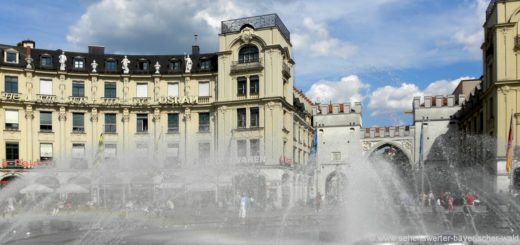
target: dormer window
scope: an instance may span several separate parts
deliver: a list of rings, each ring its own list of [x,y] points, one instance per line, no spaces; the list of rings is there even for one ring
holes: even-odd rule
[[[211,65],[211,61],[209,60],[201,60],[200,65],[200,69],[203,70],[210,70]]]
[[[13,63],[17,64],[19,59],[19,56],[17,51],[13,49],[9,49],[9,50],[4,51],[4,62],[9,63]]]
[[[139,60],[138,65],[138,69],[142,71],[148,71],[149,69],[150,64],[148,60],[142,59],[143,60]]]
[[[170,63],[170,70],[173,71],[180,71],[181,69],[181,62],[178,60],[171,60]]]
[[[74,59],[74,69],[78,69],[80,70],[86,68],[84,67],[85,61],[85,59],[80,57],[78,57]]]
[[[117,61],[113,60],[109,60],[105,61],[105,71],[112,72],[116,72],[117,70]]]
[[[259,52],[257,47],[252,45],[249,45],[242,47],[239,52],[239,60],[238,58],[239,63],[247,63],[258,62],[259,60]]]
[[[52,57],[50,55],[46,54],[40,57],[40,65],[43,66],[48,67],[52,67]]]

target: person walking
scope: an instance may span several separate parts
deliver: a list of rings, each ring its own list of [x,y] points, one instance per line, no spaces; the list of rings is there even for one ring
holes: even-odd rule
[[[452,212],[454,208],[453,203],[454,200],[452,196],[450,195],[448,198],[448,211]]]
[[[435,197],[432,191],[430,190],[429,194],[428,195],[428,206],[434,206],[435,198]]]
[[[245,224],[245,220],[247,213],[247,208],[249,205],[249,200],[250,200],[246,194],[244,193],[241,198],[240,203],[239,217],[241,220],[242,224]]]
[[[317,214],[320,210],[321,206],[321,200],[322,198],[321,193],[318,192],[315,198],[315,211]]]

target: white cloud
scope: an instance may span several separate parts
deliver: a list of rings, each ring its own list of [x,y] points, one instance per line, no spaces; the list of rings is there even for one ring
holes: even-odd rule
[[[398,87],[390,86],[386,86],[378,88],[370,94],[368,107],[372,110],[371,116],[389,116],[403,114],[404,112],[411,111],[412,107],[413,97],[418,96],[423,96],[428,95],[432,96],[439,95],[450,95],[461,80],[472,79],[471,77],[461,77],[452,81],[440,80],[430,83],[424,90],[420,90],[415,84],[407,83],[403,83]]]
[[[363,94],[369,89],[369,85],[362,82],[357,75],[352,75],[350,76],[343,77],[338,81],[330,81],[322,80],[313,84],[310,88],[306,93],[306,95],[312,102],[319,101],[324,103],[329,101],[336,102],[361,102],[364,98]]]
[[[353,45],[347,42],[345,42],[331,36],[325,24],[326,23],[316,23],[310,16],[303,19],[303,30],[300,31],[293,35],[293,41],[295,49],[297,49],[303,52],[310,52],[311,55],[315,57],[328,57],[335,56],[341,58],[346,58],[351,56],[356,53],[357,48]]]

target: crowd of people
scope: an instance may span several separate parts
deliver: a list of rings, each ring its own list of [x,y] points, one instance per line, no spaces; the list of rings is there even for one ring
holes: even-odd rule
[[[420,203],[422,207],[431,207],[434,212],[439,211],[441,207],[450,212],[453,212],[455,206],[473,206],[479,203],[474,193],[469,192],[465,194],[461,193],[442,192],[436,195],[431,191],[427,194],[423,192],[420,196]]]

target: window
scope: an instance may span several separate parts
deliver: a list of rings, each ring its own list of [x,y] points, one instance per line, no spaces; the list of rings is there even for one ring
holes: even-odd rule
[[[48,161],[52,160],[53,156],[53,145],[50,143],[41,143],[40,146],[40,160],[43,161]]]
[[[52,131],[52,112],[50,112],[40,111],[40,131],[48,131],[46,132]]]
[[[246,95],[247,83],[247,81],[245,77],[239,77],[237,80],[237,95]]]
[[[179,131],[179,120],[178,113],[169,113],[168,116],[168,132],[171,133],[178,133]]]
[[[201,60],[200,67],[201,70],[210,70],[211,61],[209,60]]]
[[[251,76],[250,79],[250,94],[258,94],[259,92],[259,80],[258,76]]]
[[[85,157],[85,144],[73,144],[72,149],[72,158],[75,159],[84,159]]]
[[[259,156],[260,154],[260,140],[258,139],[251,139],[250,142],[250,155],[253,156]]]
[[[239,63],[247,63],[258,62],[259,60],[259,52],[257,47],[252,45],[246,45],[248,46],[244,46],[239,52]]]
[[[4,92],[9,93],[18,93],[18,77],[12,76],[5,76],[5,85]]]
[[[200,163],[204,163],[208,162],[208,160],[210,156],[210,143],[199,143],[199,157]]]
[[[85,148],[85,144],[73,144],[72,147],[72,151],[71,168],[76,169],[86,169],[88,168],[88,164],[86,160]]]
[[[149,69],[150,64],[149,61],[145,60],[142,60],[138,62],[138,69],[144,71],[148,71]]]
[[[240,157],[246,157],[247,155],[247,141],[245,140],[237,140],[237,156]]]
[[[148,87],[146,83],[141,83],[136,85],[136,97],[143,98],[147,97],[148,93]]]
[[[72,86],[72,96],[75,97],[84,97],[84,82],[80,81],[73,81]]]
[[[208,97],[210,96],[209,89],[209,82],[199,82],[199,96],[204,97]]]
[[[136,152],[138,157],[141,158],[147,158],[149,156],[149,152],[148,145],[147,143],[137,143],[136,146]]]
[[[136,124],[137,129],[136,129],[138,133],[146,133],[148,130],[148,114],[137,114],[137,126]]]
[[[115,144],[105,144],[104,147],[104,155],[105,159],[115,159],[117,156],[117,145]]]
[[[168,143],[167,145],[166,156],[166,160],[165,167],[172,167],[178,165],[179,165],[179,155],[178,157],[179,150],[179,144],[175,143]]]
[[[17,143],[6,143],[6,160],[10,162],[14,161],[18,159],[19,159],[19,144]]]
[[[257,107],[253,107],[255,108],[250,108],[250,116],[251,118],[250,123],[250,127],[259,127],[259,108]]]
[[[18,111],[5,110],[5,129],[8,130],[18,130],[19,126],[18,121]]]
[[[105,71],[112,72],[118,71],[117,70],[117,62],[114,60],[109,60],[105,61]]]
[[[15,51],[6,51],[5,54],[5,62],[8,63],[18,63],[18,53]]]
[[[81,58],[75,58],[74,61],[74,69],[84,69],[84,67],[85,59]]]
[[[177,83],[168,83],[167,94],[170,97],[178,97],[179,95],[179,84]]]
[[[341,152],[332,152],[332,160],[335,161],[340,161],[341,159]]]
[[[105,98],[116,98],[117,94],[116,93],[116,83],[114,82],[105,82]]]
[[[199,119],[199,132],[209,132],[210,123],[209,119],[209,113],[207,112],[200,112],[202,113],[198,113]]]
[[[73,126],[72,128],[73,132],[84,132],[84,113],[73,113]]]
[[[52,67],[52,57],[48,55],[44,55],[40,57],[40,64],[41,66]]]
[[[52,90],[53,90],[52,81],[53,80],[47,80],[41,79],[40,82],[40,94],[43,95],[53,95]]]
[[[105,114],[105,133],[116,133],[116,114],[115,114],[109,113],[111,114]]]
[[[246,109],[244,108],[241,108],[237,109],[237,128],[246,128]]]
[[[170,64],[170,70],[173,71],[180,71],[181,69],[181,62],[179,61],[171,61]]]

